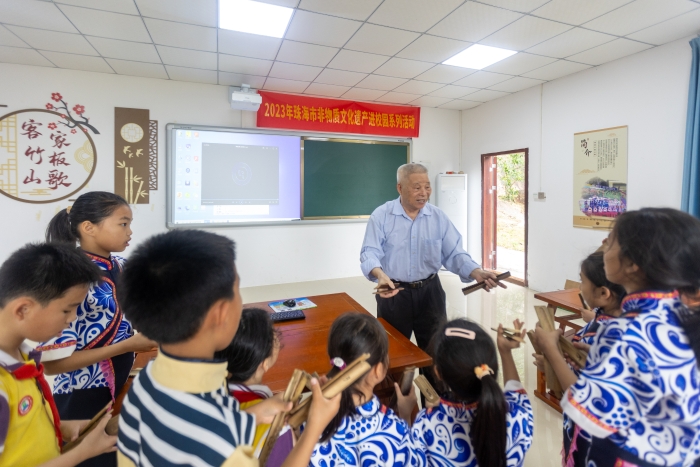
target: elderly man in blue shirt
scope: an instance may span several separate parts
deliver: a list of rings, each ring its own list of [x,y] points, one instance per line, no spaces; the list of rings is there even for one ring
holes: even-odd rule
[[[483,270],[462,247],[462,237],[445,213],[438,208],[428,203],[431,193],[430,181],[426,167],[416,162],[400,166],[397,172],[397,187],[400,197],[377,208],[372,214],[368,223],[360,257],[363,274],[370,280],[377,281],[377,290],[388,290],[377,295],[377,316],[383,318],[409,339],[414,332],[419,348],[426,349],[436,326],[446,317],[445,294],[437,274],[442,265],[450,271],[460,276],[462,282],[485,281],[487,291],[498,285],[505,288],[502,284],[497,282],[495,273]]]

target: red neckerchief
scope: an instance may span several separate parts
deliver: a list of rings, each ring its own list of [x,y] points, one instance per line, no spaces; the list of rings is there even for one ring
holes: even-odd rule
[[[44,367],[41,363],[37,365],[32,363],[26,363],[10,373],[18,380],[24,380],[32,378],[35,378],[39,384],[43,397],[49,404],[52,413],[55,432],[60,449],[63,445],[63,441],[60,429],[60,419],[56,405],[49,385],[44,376]]]
[[[253,401],[258,400],[264,400],[263,397],[256,393],[251,391],[234,390],[230,392],[233,397],[237,399],[239,403],[244,403]]]

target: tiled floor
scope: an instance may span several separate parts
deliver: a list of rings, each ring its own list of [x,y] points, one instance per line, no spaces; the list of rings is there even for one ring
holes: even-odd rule
[[[500,289],[491,293],[480,291],[465,297],[461,291],[462,285],[457,277],[450,273],[441,273],[440,278],[447,297],[447,312],[449,318],[466,317],[482,324],[485,328],[496,327],[499,322],[510,325],[515,318],[524,321],[526,328],[532,329],[537,321],[533,306],[542,303],[534,299],[532,290],[510,284],[507,290]],[[534,397],[534,391],[536,383],[536,372],[532,362],[532,348],[529,343],[514,353],[519,372],[531,398],[534,410],[535,428],[533,445],[526,456],[525,467],[557,467],[561,465],[560,453],[562,444],[561,415]],[[241,292],[244,303],[341,292],[345,292],[373,314],[376,314],[376,302],[372,293],[373,284],[362,277],[349,278],[255,287],[242,287]]]

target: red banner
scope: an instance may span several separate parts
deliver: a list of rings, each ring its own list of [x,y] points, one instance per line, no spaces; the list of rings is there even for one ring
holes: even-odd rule
[[[302,96],[264,91],[258,91],[262,98],[262,103],[257,112],[257,126],[261,127],[322,132],[348,133],[403,137],[419,137],[420,107],[389,105]]]

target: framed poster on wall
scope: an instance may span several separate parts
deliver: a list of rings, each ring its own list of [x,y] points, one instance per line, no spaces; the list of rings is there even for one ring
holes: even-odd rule
[[[573,212],[573,227],[603,229],[611,229],[614,219],[627,210],[627,164],[628,126],[610,128],[584,132],[574,134]]]

